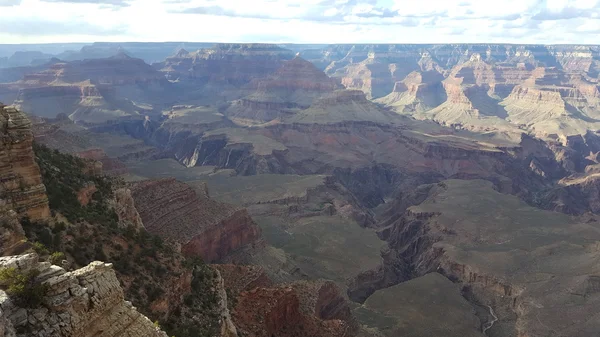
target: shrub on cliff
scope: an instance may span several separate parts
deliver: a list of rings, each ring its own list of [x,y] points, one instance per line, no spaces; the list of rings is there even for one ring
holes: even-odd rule
[[[88,174],[85,166],[91,165],[89,161],[67,154],[52,150],[43,145],[34,143],[34,150],[37,162],[40,168],[42,179],[46,188],[50,206],[53,211],[59,212],[72,222],[76,222],[80,220],[103,223],[107,225],[116,227],[118,220],[117,216],[107,203],[108,200],[112,199],[113,185],[120,182],[117,178]],[[77,198],[77,192],[90,184],[94,184],[97,190],[92,196],[91,202],[86,206],[82,206]]]
[[[44,285],[36,282],[35,279],[40,273],[36,270],[32,270],[28,272],[23,272],[19,271],[15,268],[2,268],[0,271],[0,281],[5,285],[4,287],[6,292],[17,306],[28,308],[33,308],[37,307],[42,303],[43,299],[47,292],[47,287]]]
[[[73,267],[82,267],[95,260],[113,263],[118,277],[124,287],[126,297],[145,315],[153,319],[159,319],[165,323],[164,330],[178,337],[214,336],[219,330],[218,297],[214,288],[214,271],[199,259],[186,260],[175,248],[172,243],[132,226],[122,228],[118,226],[118,218],[113,208],[115,201],[114,190],[125,184],[118,179],[96,175],[87,170],[89,163],[82,159],[55,151],[41,145],[35,145],[34,150],[50,202],[51,211],[65,216],[68,221],[64,222],[58,217],[56,224],[32,223],[28,221],[23,227],[30,242],[42,242],[53,254],[48,258],[57,262],[66,259],[74,263]],[[163,305],[153,306],[156,302],[164,299],[167,289],[175,282],[180,282],[182,276],[192,270],[192,294],[187,294],[187,303],[173,304],[174,312],[165,311]],[[87,206],[82,206],[77,199],[77,192],[93,183],[97,189]]]

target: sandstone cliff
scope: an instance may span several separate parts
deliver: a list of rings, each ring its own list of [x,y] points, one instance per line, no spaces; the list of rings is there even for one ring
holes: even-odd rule
[[[5,85],[7,92],[17,92],[13,103],[20,109],[39,116],[53,118],[60,114],[67,114],[74,121],[90,124],[101,124],[107,121],[122,118],[137,118],[141,115],[153,112],[153,104],[169,99],[171,93],[169,83],[162,74],[140,59],[131,58],[123,53],[109,58],[78,61],[48,63],[46,67],[35,72],[27,73],[18,81]]]
[[[13,209],[22,217],[26,216],[35,220],[42,220],[50,217],[50,212],[45,188],[41,180],[39,168],[35,161],[35,157],[32,148],[33,136],[30,129],[31,125],[25,114],[11,107],[6,107],[0,103],[0,133],[2,137],[2,142],[0,152],[0,174],[2,181],[0,188],[0,198],[4,203],[11,204]]]
[[[260,230],[250,217],[245,209],[240,209],[233,206],[217,202],[203,195],[197,195],[191,187],[174,179],[163,179],[139,182],[132,186],[132,194],[145,227],[149,232],[179,243],[184,254],[190,256],[201,256],[206,262],[218,261],[232,252],[256,241],[260,236]]]
[[[15,268],[17,272],[24,273],[35,270],[39,273],[35,281],[45,286],[46,290],[40,307],[26,308],[17,306],[5,292],[0,291],[1,321],[0,336],[49,336],[56,337],[119,336],[138,337],[147,336],[166,337],[167,335],[153,324],[149,319],[139,313],[130,303],[125,301],[122,289],[110,264],[94,262],[83,268],[70,272],[46,262],[40,263],[35,254],[0,258],[0,268]]]
[[[211,79],[211,81],[238,84],[247,83],[254,79],[276,71],[282,61],[292,59],[294,55],[291,51],[269,44],[218,44],[213,47],[191,52],[182,49],[175,55],[166,59],[166,61],[155,65],[162,72],[166,74],[167,78],[173,80],[190,81]]]
[[[233,102],[226,112],[229,117],[240,122],[248,121],[253,122],[266,122],[292,114],[298,109],[306,109],[318,98],[340,88],[338,84],[306,60],[297,57],[291,60],[283,62],[282,66],[272,75],[265,78],[254,79],[249,85],[255,91],[249,95]]]
[[[347,302],[341,294],[337,286],[333,282],[321,281],[297,282],[281,285],[273,285],[261,268],[253,267],[226,265],[216,266],[222,274],[225,282],[225,287],[229,290],[231,295],[229,299],[232,306],[232,319],[241,335],[270,337],[274,335],[287,337],[314,336],[353,336],[358,327],[355,322]],[[256,317],[262,318],[257,321]]]

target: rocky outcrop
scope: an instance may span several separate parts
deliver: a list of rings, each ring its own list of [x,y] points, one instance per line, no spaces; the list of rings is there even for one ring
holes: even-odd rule
[[[444,77],[439,73],[435,71],[423,72],[419,72],[415,71],[410,74],[402,81],[395,84],[392,92],[388,95],[377,100],[377,102],[393,108],[397,112],[401,113],[408,112],[420,112],[429,110],[442,104],[447,98],[441,80]]]
[[[220,264],[211,266],[218,270],[224,280],[226,288],[236,295],[243,291],[250,290],[260,287],[272,287],[273,282],[268,276],[262,267],[258,266],[225,264]]]
[[[82,207],[83,207],[87,206],[90,202],[93,195],[97,190],[96,186],[93,184],[88,184],[88,185],[82,188],[78,191],[76,196],[78,201]]]
[[[203,195],[197,195],[195,191],[187,185],[174,179],[162,179],[145,181],[134,184],[131,188],[136,207],[143,221],[145,227],[149,232],[177,242],[182,246],[182,252],[189,256],[201,256],[206,262],[218,261],[232,252],[252,243],[260,238],[260,229],[254,222],[245,209],[240,209],[233,206],[217,202]]]
[[[228,305],[228,300],[227,293],[224,280],[220,275],[220,273],[216,270],[217,277],[216,282],[216,295],[219,299],[218,304],[216,309],[219,313],[220,321],[221,324],[219,337],[238,337],[237,329],[232,320]]]
[[[117,55],[105,58],[89,59],[78,61],[55,63],[51,65],[48,69],[34,74],[25,75],[22,80],[27,83],[48,84],[54,81],[66,83],[75,83],[89,81],[93,84],[118,85],[139,84],[151,84],[165,81],[161,74],[143,61],[143,60],[130,57],[124,53],[119,53]]]
[[[280,67],[282,61],[294,58],[294,53],[286,49],[281,48],[275,45],[265,44],[218,44],[212,48],[202,49],[195,52],[188,52],[182,49],[174,56],[167,58],[165,62],[155,65],[160,71],[164,73],[168,79],[186,81],[209,80],[215,82],[222,82],[236,85],[247,83],[254,79],[273,73]]]
[[[335,283],[327,281],[321,281],[295,282],[283,285],[274,285],[261,267],[253,266],[225,265],[214,265],[223,277],[226,287],[229,291],[229,302],[232,306],[232,319],[241,335],[262,336],[313,336],[317,337],[340,336],[353,336],[358,327],[352,315],[348,304]],[[252,317],[261,317],[260,322]]]
[[[22,217],[27,216],[33,220],[44,220],[50,216],[45,187],[42,183],[39,168],[35,161],[35,156],[32,148],[33,136],[30,128],[31,124],[25,114],[11,107],[0,104],[0,134],[2,138],[0,153],[0,175],[2,179],[0,186],[0,198],[4,203],[11,204],[13,209]]]
[[[81,158],[93,160],[102,163],[102,172],[105,174],[118,176],[127,173],[127,167],[119,160],[114,158],[110,158],[102,149],[91,149],[86,151],[78,152],[76,155]]]
[[[15,105],[30,113],[49,118],[54,118],[60,114],[65,114],[75,121],[88,124],[100,124],[122,118],[139,118],[138,115],[153,111],[152,105],[170,99],[170,84],[162,74],[140,59],[132,58],[124,54],[119,54],[113,57],[66,62],[54,62],[36,72],[27,73],[18,81],[7,86],[7,90],[18,89],[18,94],[14,100]]]
[[[0,209],[0,256],[13,254],[25,240],[25,233],[19,220],[18,214],[10,208],[10,205],[3,205]]]
[[[2,336],[31,336],[66,337],[117,336],[139,337],[146,336],[166,337],[167,335],[153,324],[149,319],[142,315],[128,302],[124,300],[123,291],[110,264],[94,262],[83,268],[70,272],[46,262],[40,263],[35,255],[26,255],[0,258],[0,268],[14,268],[19,272],[25,273],[34,270],[39,273],[35,282],[44,285],[47,289],[40,306],[33,308],[18,307],[4,291],[0,291],[0,320],[9,324],[3,325],[4,330]]]
[[[268,337],[273,336],[293,337],[298,336],[333,337],[352,336],[357,328],[354,322],[348,305],[333,282],[301,282],[269,288],[257,288],[239,293],[236,298],[236,305],[232,316],[234,322],[242,334],[247,335]],[[256,321],[253,317],[263,317],[261,321]]]
[[[306,60],[297,57],[292,60],[283,62],[282,66],[272,75],[266,78],[253,80],[249,86],[256,91],[239,100],[233,102],[226,112],[229,117],[239,119],[266,122],[289,115],[294,113],[294,109],[306,109],[319,97],[332,92],[339,88],[338,84]]]
[[[135,202],[133,198],[131,190],[127,188],[121,188],[114,191],[115,198],[115,202],[114,209],[119,219],[119,225],[124,228],[131,226],[137,229],[144,229],[144,225],[136,207],[135,206]]]

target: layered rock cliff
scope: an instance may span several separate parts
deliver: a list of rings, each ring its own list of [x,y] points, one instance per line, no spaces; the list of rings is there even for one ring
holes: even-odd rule
[[[309,62],[298,57],[291,60],[283,62],[282,66],[272,75],[265,78],[254,79],[249,86],[255,91],[249,95],[233,102],[225,113],[231,118],[241,120],[248,120],[258,122],[266,122],[292,114],[298,109],[307,109],[315,99],[339,89],[339,85]]]
[[[199,195],[189,186],[174,179],[162,179],[139,182],[132,186],[132,194],[145,227],[149,232],[179,243],[184,254],[190,256],[199,256],[209,262],[220,260],[232,252],[252,243],[258,240],[260,236],[260,230],[248,214],[246,210],[212,200],[205,195]]]
[[[334,282],[320,281],[298,282],[281,285],[274,285],[261,268],[243,266],[221,265],[216,267],[223,276],[226,288],[230,291],[230,301],[232,301],[232,319],[241,334],[245,335],[269,337],[274,335],[290,337],[295,336],[354,336],[358,327],[351,314],[349,306]],[[254,318],[261,317],[259,321]]]
[[[173,80],[189,81],[204,80],[208,79],[215,82],[221,82],[233,84],[242,84],[276,71],[279,67],[282,61],[292,59],[295,53],[271,44],[218,44],[213,47],[191,52],[182,49],[175,55],[166,59],[166,61],[155,65],[161,72],[165,73],[167,78]]]
[[[31,124],[25,114],[11,107],[4,106],[0,102],[0,134],[2,138],[0,153],[0,177],[2,177],[2,183],[0,187],[0,198],[3,204],[9,204],[22,217],[26,216],[34,220],[42,220],[51,216],[45,187],[42,183],[39,168],[35,161],[35,156],[32,148],[33,136],[30,128]]]
[[[125,301],[123,291],[110,264],[94,262],[83,268],[68,272],[60,267],[51,265],[47,262],[38,262],[38,257],[33,254],[0,258],[0,269],[12,268],[18,273],[36,272],[35,284],[40,284],[45,289],[39,306],[30,308],[18,306],[15,298],[11,298],[4,291],[0,291],[1,321],[0,336],[49,336],[55,337],[120,336],[136,337],[149,336],[164,337],[168,336],[147,318],[139,313],[131,303]]]
[[[170,99],[169,83],[162,74],[140,59],[131,58],[123,53],[109,58],[64,62],[53,62],[36,71],[24,74],[22,78],[6,86],[6,90],[18,92],[13,103],[21,109],[30,113],[44,117],[53,118],[60,114],[68,114],[74,121],[91,124],[101,124],[107,121],[122,118],[136,118],[137,115],[152,112],[154,104]]]

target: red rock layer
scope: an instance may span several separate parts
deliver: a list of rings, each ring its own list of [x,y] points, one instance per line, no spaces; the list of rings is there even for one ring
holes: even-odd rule
[[[234,206],[214,201],[203,195],[197,195],[195,191],[187,185],[174,179],[161,179],[138,182],[131,189],[135,204],[146,228],[150,232],[165,238],[171,239],[181,244],[183,253],[189,256],[199,256],[208,262],[218,261],[232,252],[258,240],[261,234],[260,229],[249,216],[245,209],[239,209]]]
[[[252,79],[263,77],[269,74],[273,74],[280,66],[282,61],[292,59],[294,55],[292,51],[281,48],[275,45],[261,44],[220,44],[212,48],[191,52],[181,51],[160,64],[161,70],[170,79],[191,80],[208,78],[212,81],[223,82],[233,84],[249,83]]]
[[[224,280],[225,288],[236,294],[238,294],[243,291],[251,290],[260,287],[267,288],[272,286],[273,282],[267,275],[262,267],[256,266],[248,266],[228,264],[222,265],[213,265],[213,267],[219,271]]]
[[[252,84],[259,89],[265,90],[282,89],[286,89],[291,91],[301,89],[311,91],[326,92],[330,92],[339,88],[337,82],[329,77],[324,73],[320,71],[311,63],[301,58],[297,57],[292,60],[286,61],[282,65],[271,78],[256,81]]]
[[[232,319],[238,330],[244,336],[268,337],[275,336],[282,337],[309,336],[320,337],[353,336],[356,326],[348,305],[338,288],[333,282],[323,281],[296,282],[288,285],[274,285],[261,267],[232,265],[214,265],[221,275],[224,281],[225,288],[229,290],[229,301],[235,305],[232,311]]]
[[[351,317],[349,308],[335,286],[329,282],[300,282],[288,285],[283,285],[273,288],[258,288],[240,293],[237,297],[237,303],[232,313],[233,320],[239,332],[246,336],[267,337],[275,336],[282,337],[298,337],[302,336],[325,337],[352,336],[354,331],[354,324],[348,319]],[[324,314],[322,309],[329,306],[330,303],[332,307],[340,307],[345,316]],[[337,299],[341,299],[343,305],[339,306]],[[332,302],[328,302],[333,298],[336,299]],[[256,320],[257,316],[263,319]],[[319,305],[315,306],[316,301]]]
[[[160,82],[165,80],[162,74],[140,59],[132,58],[124,54],[121,54],[113,57],[100,59],[92,59],[62,63],[58,63],[51,65],[49,69],[37,73],[24,75],[23,82],[26,83],[49,84],[54,81],[69,83],[76,83],[89,80],[93,84],[118,85],[123,85]]]

